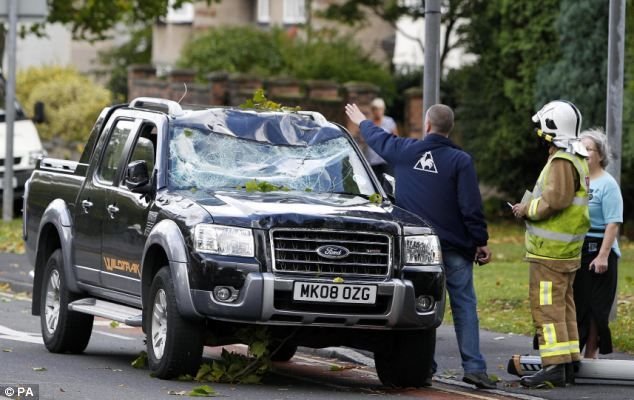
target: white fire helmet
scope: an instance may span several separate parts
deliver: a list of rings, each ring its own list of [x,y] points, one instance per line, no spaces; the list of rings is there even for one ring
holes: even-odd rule
[[[586,149],[580,141],[578,137],[581,129],[582,117],[580,112],[574,104],[568,101],[562,100],[556,100],[550,102],[545,105],[532,117],[532,121],[536,124],[538,136],[547,141],[553,143],[556,147],[561,148],[570,153],[576,153],[584,157],[588,156]]]

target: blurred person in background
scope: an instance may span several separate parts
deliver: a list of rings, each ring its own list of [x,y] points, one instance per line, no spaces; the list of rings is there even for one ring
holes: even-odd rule
[[[609,322],[610,311],[616,295],[617,283],[617,268],[620,251],[617,240],[620,225],[623,221],[623,200],[619,186],[615,179],[604,169],[609,163],[609,151],[606,134],[601,130],[593,129],[582,132],[580,138],[588,153],[588,163],[590,174],[589,199],[589,211],[591,227],[585,238],[582,250],[581,268],[577,272],[574,283],[574,297],[576,309],[580,348],[585,349],[584,358],[597,358],[599,354],[608,354],[612,352],[612,343]]]
[[[385,115],[385,110],[386,106],[384,100],[380,98],[375,98],[371,103],[371,114],[370,119],[376,126],[380,127],[385,131],[398,137],[398,131],[397,126],[393,118]],[[373,171],[379,179],[379,181],[383,183],[383,172],[394,176],[393,168],[369,146],[366,146],[364,150],[364,155],[370,164]]]

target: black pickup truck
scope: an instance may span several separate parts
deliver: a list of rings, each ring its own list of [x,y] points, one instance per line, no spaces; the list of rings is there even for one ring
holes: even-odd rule
[[[24,204],[24,236],[29,257],[35,269],[32,314],[40,316],[44,343],[50,352],[82,353],[90,339],[94,315],[141,327],[147,335],[147,352],[151,370],[162,379],[194,372],[200,364],[203,347],[236,343],[239,327],[267,325],[272,343],[278,343],[273,360],[290,360],[298,345],[320,347],[343,345],[373,351],[378,374],[384,385],[421,387],[429,378],[435,343],[435,330],[444,316],[445,278],[438,238],[426,222],[390,202],[347,130],[314,112],[259,111],[224,108],[185,109],[174,101],[140,97],[127,104],[106,108],[99,116],[79,162],[43,158],[26,185]]]

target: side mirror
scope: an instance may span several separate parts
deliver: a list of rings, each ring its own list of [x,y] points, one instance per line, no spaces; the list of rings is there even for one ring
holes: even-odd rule
[[[387,192],[388,196],[392,196],[392,201],[395,195],[395,178],[387,173],[383,173],[383,187],[386,192]]]
[[[34,106],[33,121],[34,122],[38,124],[43,123],[44,123],[46,119],[45,112],[45,106],[43,102],[39,101],[37,101]]]
[[[147,164],[145,160],[136,160],[128,164],[126,171],[125,180],[125,184],[127,188],[133,192],[138,193],[145,193],[149,192],[150,187],[149,186],[150,179],[148,171]]]

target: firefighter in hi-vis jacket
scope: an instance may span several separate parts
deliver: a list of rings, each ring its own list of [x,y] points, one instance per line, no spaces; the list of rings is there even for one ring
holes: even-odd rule
[[[529,263],[530,275],[529,290],[531,311],[536,330],[536,336],[543,367],[537,374],[522,378],[521,385],[534,388],[552,385],[561,386],[574,382],[574,364],[580,360],[580,353],[573,290],[573,283],[576,271],[580,266],[581,250],[585,235],[590,226],[588,210],[588,179],[587,151],[578,138],[582,119],[579,110],[570,102],[558,100],[547,104],[531,118],[536,125],[539,140],[548,147],[549,159],[540,174],[532,194],[527,192],[522,202],[512,206],[515,217],[526,219],[526,258]]]

